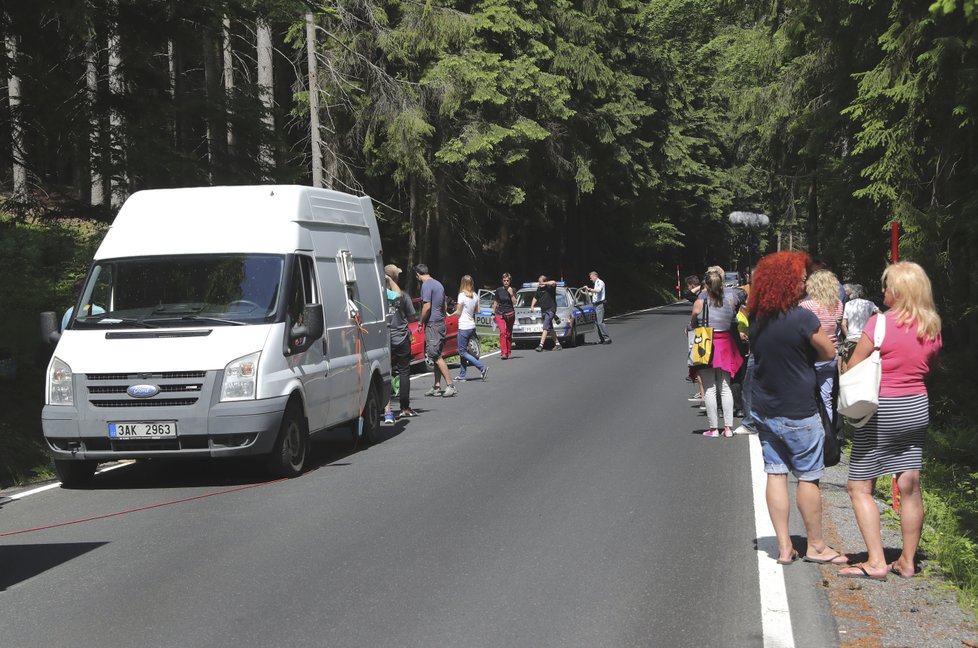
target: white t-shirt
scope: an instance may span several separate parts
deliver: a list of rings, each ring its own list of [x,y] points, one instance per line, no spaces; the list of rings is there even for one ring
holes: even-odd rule
[[[467,296],[463,293],[459,293],[457,300],[462,309],[459,317],[458,326],[459,330],[470,330],[476,328],[475,316],[478,305],[478,298],[474,293],[472,297]]]
[[[606,298],[605,283],[598,277],[594,282],[592,297],[592,301],[595,303],[605,302]]]

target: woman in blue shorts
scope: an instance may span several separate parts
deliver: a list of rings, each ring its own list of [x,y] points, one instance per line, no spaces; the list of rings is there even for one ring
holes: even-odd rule
[[[753,276],[748,306],[750,341],[755,363],[752,385],[751,408],[762,449],[767,479],[766,500],[779,548],[777,562],[788,565],[800,557],[792,544],[789,528],[790,500],[788,490],[788,471],[798,479],[796,503],[804,523],[808,540],[805,560],[810,562],[840,564],[849,562],[845,555],[832,549],[825,543],[821,528],[822,505],[819,481],[824,473],[823,449],[824,431],[817,407],[815,363],[835,358],[835,347],[821,329],[819,319],[810,311],[798,306],[804,296],[809,256],[801,252],[779,252],[763,258],[758,264]]]

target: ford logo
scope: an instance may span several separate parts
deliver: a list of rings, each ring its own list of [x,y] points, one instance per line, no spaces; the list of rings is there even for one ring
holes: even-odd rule
[[[128,395],[134,398],[150,398],[160,393],[160,389],[157,386],[148,384],[139,384],[128,387],[127,392]]]

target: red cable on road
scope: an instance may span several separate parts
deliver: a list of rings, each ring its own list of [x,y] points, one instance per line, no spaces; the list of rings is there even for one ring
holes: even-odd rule
[[[10,532],[0,533],[0,537],[4,537],[50,529],[119,516],[126,514],[203,499],[276,483],[283,481],[289,478],[282,478],[256,484],[251,484],[221,491],[145,506],[127,510],[80,519]]]

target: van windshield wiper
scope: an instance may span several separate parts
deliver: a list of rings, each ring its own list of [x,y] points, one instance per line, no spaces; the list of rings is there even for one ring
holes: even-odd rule
[[[179,318],[184,321],[207,322],[240,326],[247,325],[246,322],[217,317],[193,315],[190,315]]]
[[[119,324],[144,328],[159,328],[156,325],[139,319],[124,317],[117,317],[106,314],[102,315],[90,316],[83,319],[76,319],[76,322],[83,324],[91,323],[105,325],[117,325]]]

